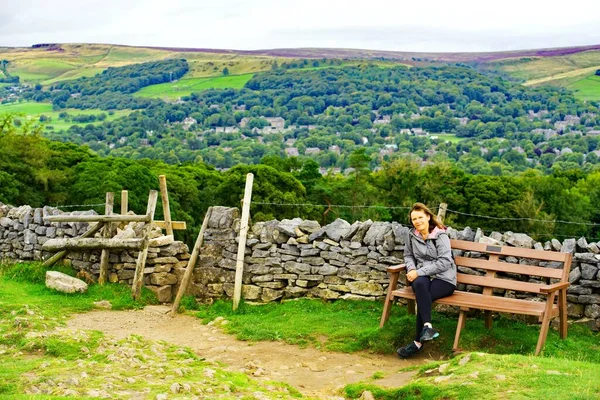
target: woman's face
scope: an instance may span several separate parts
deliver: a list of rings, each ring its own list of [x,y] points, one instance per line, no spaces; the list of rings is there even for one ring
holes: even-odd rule
[[[417,210],[415,210],[411,212],[411,221],[414,227],[420,232],[428,232],[429,230],[429,217],[425,212]]]

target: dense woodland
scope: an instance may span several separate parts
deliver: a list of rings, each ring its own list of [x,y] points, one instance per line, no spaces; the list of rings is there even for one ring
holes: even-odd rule
[[[167,174],[174,219],[187,221],[190,229],[177,235],[191,244],[200,225],[204,213],[210,205],[239,206],[247,172],[255,173],[252,212],[253,220],[279,219],[296,217],[311,218],[324,223],[339,217],[352,221],[369,219],[407,221],[407,208],[415,201],[423,201],[435,208],[440,202],[447,202],[451,210],[463,213],[486,215],[502,218],[529,218],[600,223],[600,171],[587,173],[580,169],[556,170],[550,175],[533,170],[512,176],[471,175],[446,160],[423,165],[408,159],[399,159],[384,163],[376,173],[369,170],[369,158],[364,149],[358,149],[350,155],[349,163],[355,170],[347,176],[339,175],[321,176],[315,160],[266,156],[256,165],[238,165],[222,173],[202,162],[169,164],[159,160],[137,160],[98,156],[84,146],[47,140],[39,134],[39,126],[28,125],[14,126],[11,116],[4,116],[0,123],[0,201],[11,204],[50,205],[101,204],[107,191],[129,190],[130,208],[139,213],[144,213],[149,189],[158,189],[158,175]],[[458,229],[465,226],[480,227],[487,233],[493,230],[526,232],[540,240],[563,236],[596,238],[600,233],[591,225],[568,224],[560,222],[518,221],[480,218],[449,212],[447,222]],[[315,204],[315,206],[283,206],[263,205],[259,203]],[[333,207],[327,212],[326,204],[353,206],[349,207]],[[95,210],[102,212],[101,206]]]

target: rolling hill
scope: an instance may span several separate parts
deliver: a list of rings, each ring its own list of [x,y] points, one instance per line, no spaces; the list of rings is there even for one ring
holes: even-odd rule
[[[106,44],[51,44],[47,45],[36,45],[30,48],[5,47],[0,49],[0,58],[10,61],[8,70],[11,74],[19,76],[23,82],[47,85],[84,76],[92,76],[109,67],[116,67],[134,63],[161,60],[169,58],[186,58],[191,70],[186,74],[185,79],[221,77],[226,67],[230,76],[245,75],[270,70],[275,64],[288,63],[305,59],[339,59],[350,65],[367,61],[388,64],[427,65],[443,63],[466,63],[482,70],[500,72],[528,85],[552,84],[582,92],[582,99],[600,99],[600,92],[595,90],[596,82],[589,79],[600,66],[600,45],[497,52],[465,53],[423,53],[354,49],[302,48],[295,49],[235,50],[195,48],[136,47]]]

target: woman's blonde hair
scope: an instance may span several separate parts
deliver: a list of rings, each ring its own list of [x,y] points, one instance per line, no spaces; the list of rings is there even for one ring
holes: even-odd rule
[[[412,207],[408,214],[408,218],[409,222],[413,227],[411,215],[413,211],[420,211],[424,213],[429,216],[429,232],[432,232],[435,227],[442,229],[446,229],[446,226],[441,223],[438,219],[436,215],[423,203],[417,202]]]

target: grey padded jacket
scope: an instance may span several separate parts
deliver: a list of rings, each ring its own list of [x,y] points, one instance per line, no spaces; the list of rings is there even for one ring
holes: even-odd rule
[[[419,276],[428,276],[446,281],[456,286],[457,282],[456,276],[457,270],[452,254],[451,249],[450,240],[446,232],[436,227],[425,241],[420,235],[416,235],[414,229],[410,230],[404,253],[404,259],[408,272],[416,269]]]

